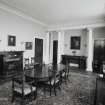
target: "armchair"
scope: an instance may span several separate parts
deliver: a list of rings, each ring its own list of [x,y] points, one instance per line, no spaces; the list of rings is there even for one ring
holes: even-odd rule
[[[28,83],[26,82],[25,79],[24,75],[17,77],[13,77],[12,80],[12,101],[13,103],[16,97],[20,97],[21,99],[21,105],[24,105],[25,99],[30,97],[35,99],[37,95],[37,88],[30,83],[32,82]]]

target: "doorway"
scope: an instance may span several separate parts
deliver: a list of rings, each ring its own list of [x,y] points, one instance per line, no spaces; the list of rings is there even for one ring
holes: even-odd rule
[[[58,53],[57,55],[58,51],[58,42],[59,41],[55,40],[53,42],[53,64],[56,65],[57,63],[57,57]]]
[[[42,64],[43,62],[43,39],[35,38],[35,62],[38,62],[36,63]]]
[[[94,51],[93,64],[93,71],[98,73],[102,73],[103,72],[102,69],[102,65],[104,60],[105,62],[105,40],[95,40],[94,43]]]

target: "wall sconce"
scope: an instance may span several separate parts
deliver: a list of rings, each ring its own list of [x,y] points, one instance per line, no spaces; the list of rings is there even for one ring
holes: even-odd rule
[[[26,42],[22,41],[21,44],[22,45]]]

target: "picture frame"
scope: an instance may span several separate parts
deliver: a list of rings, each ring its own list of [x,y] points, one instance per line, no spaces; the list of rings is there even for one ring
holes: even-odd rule
[[[79,50],[80,49],[81,39],[81,37],[79,36],[72,36],[71,39],[71,49],[76,50],[74,49]]]
[[[32,42],[25,42],[25,49],[28,50],[32,50]]]
[[[16,46],[16,36],[8,35],[8,46]]]

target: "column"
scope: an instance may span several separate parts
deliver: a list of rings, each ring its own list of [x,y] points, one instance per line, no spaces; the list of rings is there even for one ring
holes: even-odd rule
[[[91,28],[88,28],[88,35],[87,33],[88,37],[87,48],[88,55],[87,53],[87,71],[92,71],[92,67],[93,55],[93,34],[92,36],[93,32]]]
[[[50,46],[49,48],[50,44],[49,37],[50,36],[50,32],[46,32],[46,56],[45,63],[48,64],[50,59]]]
[[[61,55],[65,54],[64,53],[64,31],[60,31],[59,33],[58,31],[58,61],[57,59],[58,62],[56,63],[60,63],[61,61]]]

